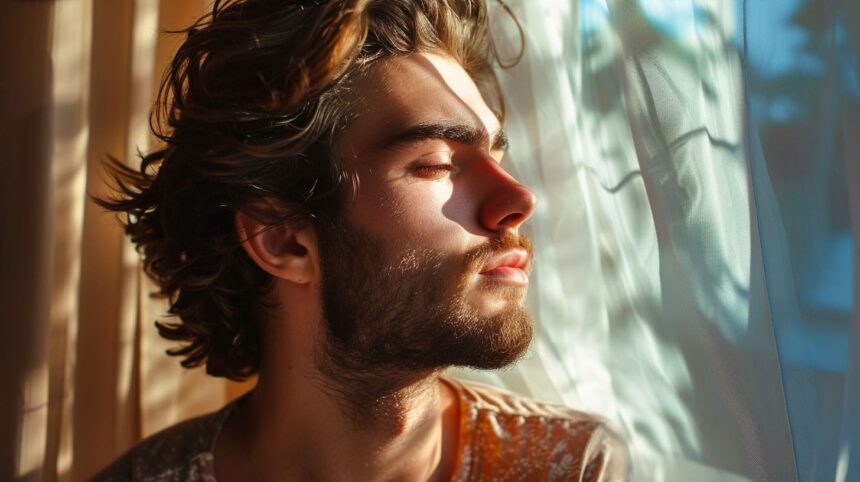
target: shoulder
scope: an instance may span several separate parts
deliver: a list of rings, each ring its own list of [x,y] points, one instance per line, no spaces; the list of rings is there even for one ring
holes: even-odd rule
[[[96,475],[91,480],[97,482],[179,482],[214,481],[212,446],[222,424],[231,410],[232,403],[216,412],[198,417],[176,424],[141,441]]]
[[[560,405],[537,401],[507,391],[481,384],[446,378],[459,394],[461,405],[461,465],[468,466],[470,477],[516,480],[611,481],[628,480],[629,458],[626,443],[603,417]]]

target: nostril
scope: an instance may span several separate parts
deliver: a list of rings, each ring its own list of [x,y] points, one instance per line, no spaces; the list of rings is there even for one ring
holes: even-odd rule
[[[525,218],[524,214],[518,213],[513,213],[504,217],[498,224],[502,227],[515,226],[523,222]]]

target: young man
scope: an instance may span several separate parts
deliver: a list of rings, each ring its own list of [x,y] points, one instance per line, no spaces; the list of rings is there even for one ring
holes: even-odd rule
[[[184,344],[172,354],[184,356],[186,366],[206,365],[208,373],[239,379],[258,374],[257,386],[247,395],[214,414],[179,424],[143,442],[94,478],[98,480],[277,481],[622,480],[627,473],[625,448],[600,419],[565,408],[527,400],[509,393],[440,376],[451,365],[489,369],[507,366],[523,354],[532,339],[533,321],[523,307],[532,249],[519,228],[535,209],[535,196],[500,165],[506,145],[500,96],[492,68],[494,60],[483,0],[341,0],[335,1],[239,0],[215,3],[213,12],[191,28],[168,73],[157,110],[166,147],[145,157],[139,173],[116,167],[121,196],[101,204],[127,215],[127,232],[143,253],[147,269],[170,300],[176,323],[158,324],[161,335]]]

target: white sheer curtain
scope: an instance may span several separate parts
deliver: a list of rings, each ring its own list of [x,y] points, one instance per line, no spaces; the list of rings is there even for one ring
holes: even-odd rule
[[[742,0],[514,0],[508,1],[524,28],[528,46],[522,63],[502,75],[509,104],[510,159],[519,178],[538,191],[539,207],[530,224],[537,255],[529,306],[539,322],[540,334],[531,356],[515,369],[491,375],[464,373],[513,389],[598,412],[612,419],[629,439],[634,456],[636,481],[835,480],[822,461],[816,471],[797,472],[795,440],[812,433],[803,427],[816,421],[799,402],[828,395],[806,368],[796,375],[781,365],[776,326],[784,328],[805,316],[798,304],[787,235],[759,142],[757,119],[748,121],[747,89],[752,81],[745,70],[743,44],[748,13]],[[854,394],[846,396],[842,433],[845,470],[850,450],[857,452],[856,397],[856,365],[852,365]],[[496,31],[503,52],[516,53],[519,37],[499,10]],[[764,13],[775,2],[751,2]],[[830,454],[821,447],[812,456],[824,461]],[[857,150],[847,156],[857,170]],[[772,55],[791,55],[774,46]],[[826,13],[826,1],[812,6]],[[791,425],[788,400],[795,404]],[[860,129],[844,135],[856,140]],[[857,128],[856,118],[844,128]]]

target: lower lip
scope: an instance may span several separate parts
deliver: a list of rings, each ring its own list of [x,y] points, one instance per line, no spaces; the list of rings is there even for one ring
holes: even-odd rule
[[[481,275],[489,278],[495,281],[501,281],[524,286],[528,285],[528,276],[523,269],[505,266],[502,266],[491,270],[480,273]]]

